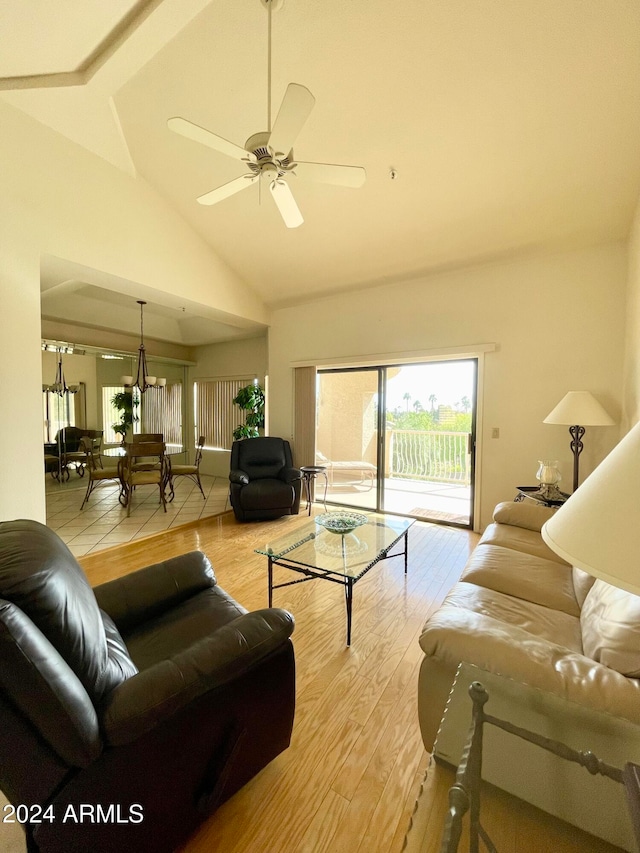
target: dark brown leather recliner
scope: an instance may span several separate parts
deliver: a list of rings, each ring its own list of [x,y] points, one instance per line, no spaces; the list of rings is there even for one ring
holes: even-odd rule
[[[288,514],[298,514],[301,494],[301,471],[293,467],[291,448],[288,441],[277,437],[261,437],[235,441],[231,448],[230,481],[230,501],[236,517],[239,521],[274,519]]]
[[[32,520],[0,522],[0,787],[12,804],[28,806],[27,850],[51,853],[163,853],[174,850],[192,830],[289,744],[294,715],[295,683],[291,614],[275,608],[248,613],[217,585],[210,563],[202,552],[193,552],[153,565],[92,589],[80,566],[55,532]]]

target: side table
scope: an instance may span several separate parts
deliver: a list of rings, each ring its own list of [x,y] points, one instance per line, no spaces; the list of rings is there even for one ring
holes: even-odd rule
[[[521,502],[527,499],[533,500],[545,506],[552,507],[558,507],[567,501],[570,495],[561,491],[556,487],[551,491],[539,486],[516,486],[517,493],[514,499],[515,502]]]
[[[320,475],[324,476],[325,481],[323,503],[326,512],[326,499],[328,483],[328,478],[325,466],[301,466],[300,469],[304,483],[307,504],[306,507],[309,517],[311,514],[311,508],[312,504],[311,493],[311,482],[316,479]]]
[[[640,726],[613,715],[592,709],[522,682],[463,663],[458,669],[434,748],[434,758],[460,770],[465,779],[459,778],[455,797],[463,790],[460,805],[470,807],[475,829],[479,820],[478,781],[481,775],[484,780],[579,828],[628,851],[636,850],[634,829],[626,796],[622,770],[628,763],[640,761]],[[474,694],[479,700],[474,712],[469,696]],[[473,780],[464,768],[470,761]],[[456,850],[454,841],[449,847],[443,845],[443,850]],[[474,743],[474,723],[479,742]],[[454,829],[448,840],[456,838]]]

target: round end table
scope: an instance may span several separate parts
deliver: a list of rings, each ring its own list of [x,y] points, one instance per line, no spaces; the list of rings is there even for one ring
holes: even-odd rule
[[[325,466],[301,466],[300,469],[305,486],[306,499],[307,503],[306,507],[309,517],[311,514],[311,508],[312,504],[311,495],[311,482],[321,475],[325,478],[323,503],[326,512],[326,499],[328,483],[328,478]]]

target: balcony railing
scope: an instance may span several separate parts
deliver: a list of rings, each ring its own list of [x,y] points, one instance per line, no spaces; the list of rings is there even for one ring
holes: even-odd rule
[[[437,431],[388,430],[387,461],[390,468],[387,477],[464,484],[470,484],[470,456],[468,450],[468,433]]]

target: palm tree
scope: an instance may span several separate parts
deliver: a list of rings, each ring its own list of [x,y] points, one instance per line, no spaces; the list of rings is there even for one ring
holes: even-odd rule
[[[437,398],[435,394],[431,394],[429,397],[429,402],[431,405],[431,413],[435,412],[435,404],[437,400]]]
[[[463,407],[463,409],[465,413],[469,411],[471,407],[470,401],[469,401],[468,397],[464,396],[463,396],[461,400],[461,403]]]
[[[413,407],[416,413],[418,413],[423,410],[422,404],[419,400],[415,400],[413,404]]]
[[[409,392],[405,392],[402,399],[406,401],[406,410],[408,413],[409,407],[409,401],[411,400],[411,396]]]

